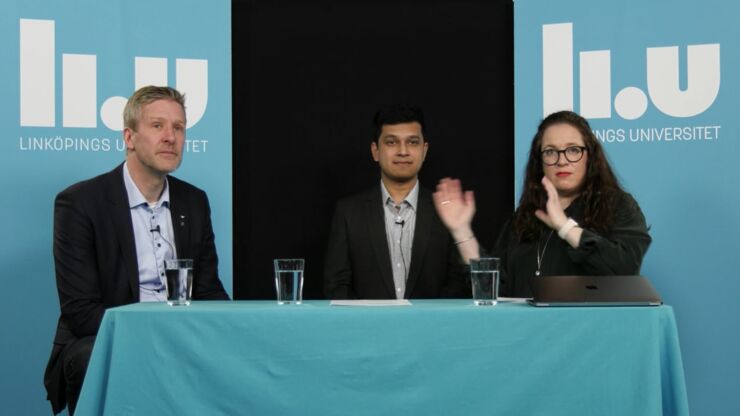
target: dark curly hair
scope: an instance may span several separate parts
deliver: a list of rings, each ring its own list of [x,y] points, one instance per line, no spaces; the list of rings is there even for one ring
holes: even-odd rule
[[[586,119],[571,111],[561,111],[550,114],[539,125],[537,132],[532,141],[527,163],[523,191],[513,219],[513,227],[519,241],[536,239],[547,226],[535,216],[536,209],[544,209],[547,201],[547,194],[541,182],[544,172],[541,154],[542,141],[545,130],[552,125],[561,124],[571,125],[579,131],[583,139],[587,154],[587,164],[583,187],[580,194],[584,208],[584,216],[580,221],[582,226],[601,233],[609,232],[613,226],[615,214],[613,210],[617,198],[624,192],[610,166],[600,143],[594,134]]]

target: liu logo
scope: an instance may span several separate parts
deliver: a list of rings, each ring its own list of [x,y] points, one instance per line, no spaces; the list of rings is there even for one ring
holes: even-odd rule
[[[652,103],[657,109],[668,116],[682,118],[695,116],[704,112],[712,105],[718,95],[720,84],[720,44],[687,45],[687,87],[682,89],[679,82],[679,46],[652,47],[646,49],[647,67],[647,92]],[[542,33],[543,45],[543,108],[545,116],[555,111],[573,108],[574,60],[572,23],[544,24]],[[580,115],[591,119],[612,118],[611,54],[609,50],[579,51],[579,85]],[[648,98],[642,90],[633,86],[625,86],[614,97],[613,108],[622,119],[633,120],[642,116],[647,110]]]
[[[55,20],[20,19],[20,125],[27,127],[55,127],[55,94],[57,90],[55,83]],[[62,127],[97,128],[98,105],[97,88],[97,56],[90,54],[63,54],[62,55]],[[195,125],[202,117],[206,110],[208,95],[208,61],[195,59],[176,59],[176,88],[187,95],[187,115],[188,127]],[[151,57],[134,57],[135,89],[148,85],[168,85],[167,74],[167,58]],[[105,100],[100,108],[100,118],[105,126],[112,130],[119,131],[123,129],[122,112],[126,102],[126,97],[114,96]]]

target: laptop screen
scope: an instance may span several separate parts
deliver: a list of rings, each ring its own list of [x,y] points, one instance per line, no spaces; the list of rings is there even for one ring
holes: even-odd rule
[[[533,278],[531,282],[534,297],[530,303],[536,306],[657,306],[663,304],[660,296],[647,278],[637,275],[628,276],[550,276]]]

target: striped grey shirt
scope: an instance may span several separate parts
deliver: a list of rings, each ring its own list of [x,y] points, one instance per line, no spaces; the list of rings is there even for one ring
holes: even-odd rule
[[[385,225],[396,295],[396,299],[403,299],[405,295],[406,282],[411,261],[412,245],[414,236],[419,184],[418,181],[409,193],[399,205],[395,204],[381,179],[381,189],[385,220]]]

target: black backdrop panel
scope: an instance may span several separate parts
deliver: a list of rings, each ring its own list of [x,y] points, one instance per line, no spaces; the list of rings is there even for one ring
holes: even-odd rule
[[[379,183],[379,170],[370,155],[371,120],[376,109],[394,102],[421,105],[426,115],[429,152],[421,174],[421,184],[432,190],[439,179],[446,176],[461,177],[466,188],[475,190],[478,208],[474,228],[484,246],[491,246],[503,222],[511,215],[513,202],[513,6],[511,1],[234,1],[233,6],[234,200],[234,293],[236,299],[274,299],[272,258],[306,258],[304,298],[322,298],[323,256],[335,200]]]

